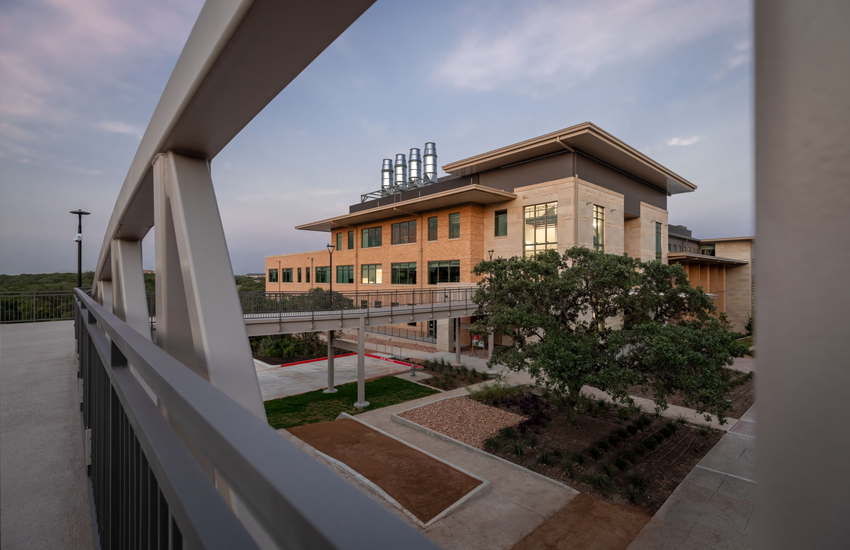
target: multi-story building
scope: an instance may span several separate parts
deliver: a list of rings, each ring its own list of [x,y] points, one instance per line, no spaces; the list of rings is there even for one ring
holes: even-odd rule
[[[745,237],[710,239],[698,239],[693,237],[691,231],[684,226],[670,225],[668,243],[668,262],[681,264],[687,273],[692,287],[701,286],[705,292],[712,296],[719,312],[725,313],[734,330],[743,333],[747,322],[753,313],[755,292],[754,283],[754,237]]]
[[[327,286],[332,276],[334,291],[361,291],[373,289],[424,289],[477,283],[471,268],[484,258],[507,258],[553,248],[561,253],[574,246],[586,246],[600,251],[668,262],[667,196],[696,190],[695,185],[595,125],[589,122],[444,165],[447,177],[437,178],[437,158],[434,143],[426,144],[424,170],[419,149],[411,149],[409,165],[404,154],[383,161],[381,189],[361,196],[361,202],[351,205],[348,213],[296,227],[302,230],[327,232],[334,248],[332,274],[328,249],[266,257],[267,291],[302,291]]]

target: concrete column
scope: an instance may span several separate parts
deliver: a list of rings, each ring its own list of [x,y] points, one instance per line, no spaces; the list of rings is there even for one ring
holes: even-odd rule
[[[361,409],[369,406],[369,402],[365,400],[365,340],[366,336],[365,325],[365,317],[360,317],[358,331],[358,364],[357,368],[358,376],[358,399],[354,406],[356,408]]]
[[[850,272],[850,163],[850,64],[846,55],[850,52],[850,1],[826,0],[812,3],[793,0],[756,0],[755,5],[755,159],[757,227],[756,272],[759,297],[756,306],[758,424],[757,445],[757,549],[776,550],[807,548],[831,549],[846,548],[850,535],[850,474],[850,439],[848,435],[850,371],[847,356],[850,297],[841,275]]]
[[[491,332],[488,337],[488,358],[492,358],[493,354],[494,346],[494,333]]]
[[[461,365],[461,357],[460,334],[460,318],[456,318],[454,321],[454,328],[455,326],[454,335],[454,344],[456,359],[456,364]]]
[[[327,343],[328,357],[327,387],[323,393],[330,394],[336,393],[337,391],[334,386],[334,361],[333,338],[333,331],[328,331]],[[358,351],[359,349],[359,342],[358,344]]]

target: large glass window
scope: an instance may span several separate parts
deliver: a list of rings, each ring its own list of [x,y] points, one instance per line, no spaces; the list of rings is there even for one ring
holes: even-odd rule
[[[315,267],[315,281],[318,285],[318,283],[330,283],[330,266],[325,266],[323,267]]]
[[[342,248],[342,233],[338,232],[336,236],[337,237],[336,242],[336,246],[335,250],[341,250]]]
[[[355,231],[352,230],[348,231],[348,249],[350,250],[354,248],[354,232]]]
[[[365,264],[361,266],[361,284],[382,284],[382,264]]]
[[[382,245],[382,228],[379,226],[370,228],[362,229],[362,241],[361,246],[362,248],[379,247]]]
[[[507,236],[507,210],[500,210],[495,212],[495,237]]]
[[[460,213],[453,213],[449,215],[449,239],[454,239],[460,237]]]
[[[274,283],[278,282],[278,269],[269,269],[269,282]]]
[[[398,244],[416,243],[416,220],[409,221],[392,224],[391,229],[392,234],[391,238],[391,242],[393,245]]]
[[[543,250],[550,249],[557,249],[557,202],[528,206],[524,207],[524,253],[526,257],[530,257]]]
[[[662,224],[657,222],[655,224],[655,242],[656,260],[662,260]]]
[[[428,262],[428,284],[431,285],[441,283],[451,283],[460,282],[460,263],[458,259],[451,261],[446,261]]]
[[[395,263],[391,264],[391,284],[402,284],[416,285],[416,263],[411,263]]]
[[[281,271],[281,282],[286,283],[293,283],[293,268],[283,268]]]
[[[438,217],[430,217],[428,220],[428,241],[436,241],[438,238]]]
[[[302,283],[302,270],[299,266],[299,268],[297,268],[297,283]]]
[[[593,246],[595,251],[604,252],[604,208],[598,205],[593,205]]]
[[[354,280],[354,265],[348,265],[346,266],[337,266],[336,271],[336,282],[342,284],[353,284]]]

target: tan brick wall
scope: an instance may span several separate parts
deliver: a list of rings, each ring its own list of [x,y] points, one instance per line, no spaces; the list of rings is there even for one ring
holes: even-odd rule
[[[640,223],[640,259],[643,261],[651,261],[656,259],[655,232],[655,223],[662,223],[661,261],[667,264],[668,228],[668,213],[667,211],[645,203],[641,201],[640,205],[641,215],[638,219]]]
[[[579,240],[578,245],[593,248],[593,205],[604,207],[604,252],[611,254],[622,255],[625,247],[624,222],[624,196],[580,179],[579,184],[578,218],[579,222]]]

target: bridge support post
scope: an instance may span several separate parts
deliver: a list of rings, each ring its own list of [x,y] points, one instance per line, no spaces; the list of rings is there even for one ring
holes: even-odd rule
[[[461,363],[460,333],[460,319],[459,317],[454,320],[455,327],[454,334],[454,343],[456,364],[460,365]]]
[[[360,317],[358,328],[358,365],[357,369],[358,377],[358,399],[354,406],[355,408],[362,409],[369,406],[369,402],[365,400],[365,340],[366,336],[365,325],[365,317]]]
[[[337,392],[334,381],[334,358],[333,335],[334,330],[329,330],[327,340],[328,360],[327,387],[323,393],[328,394],[332,394]]]

